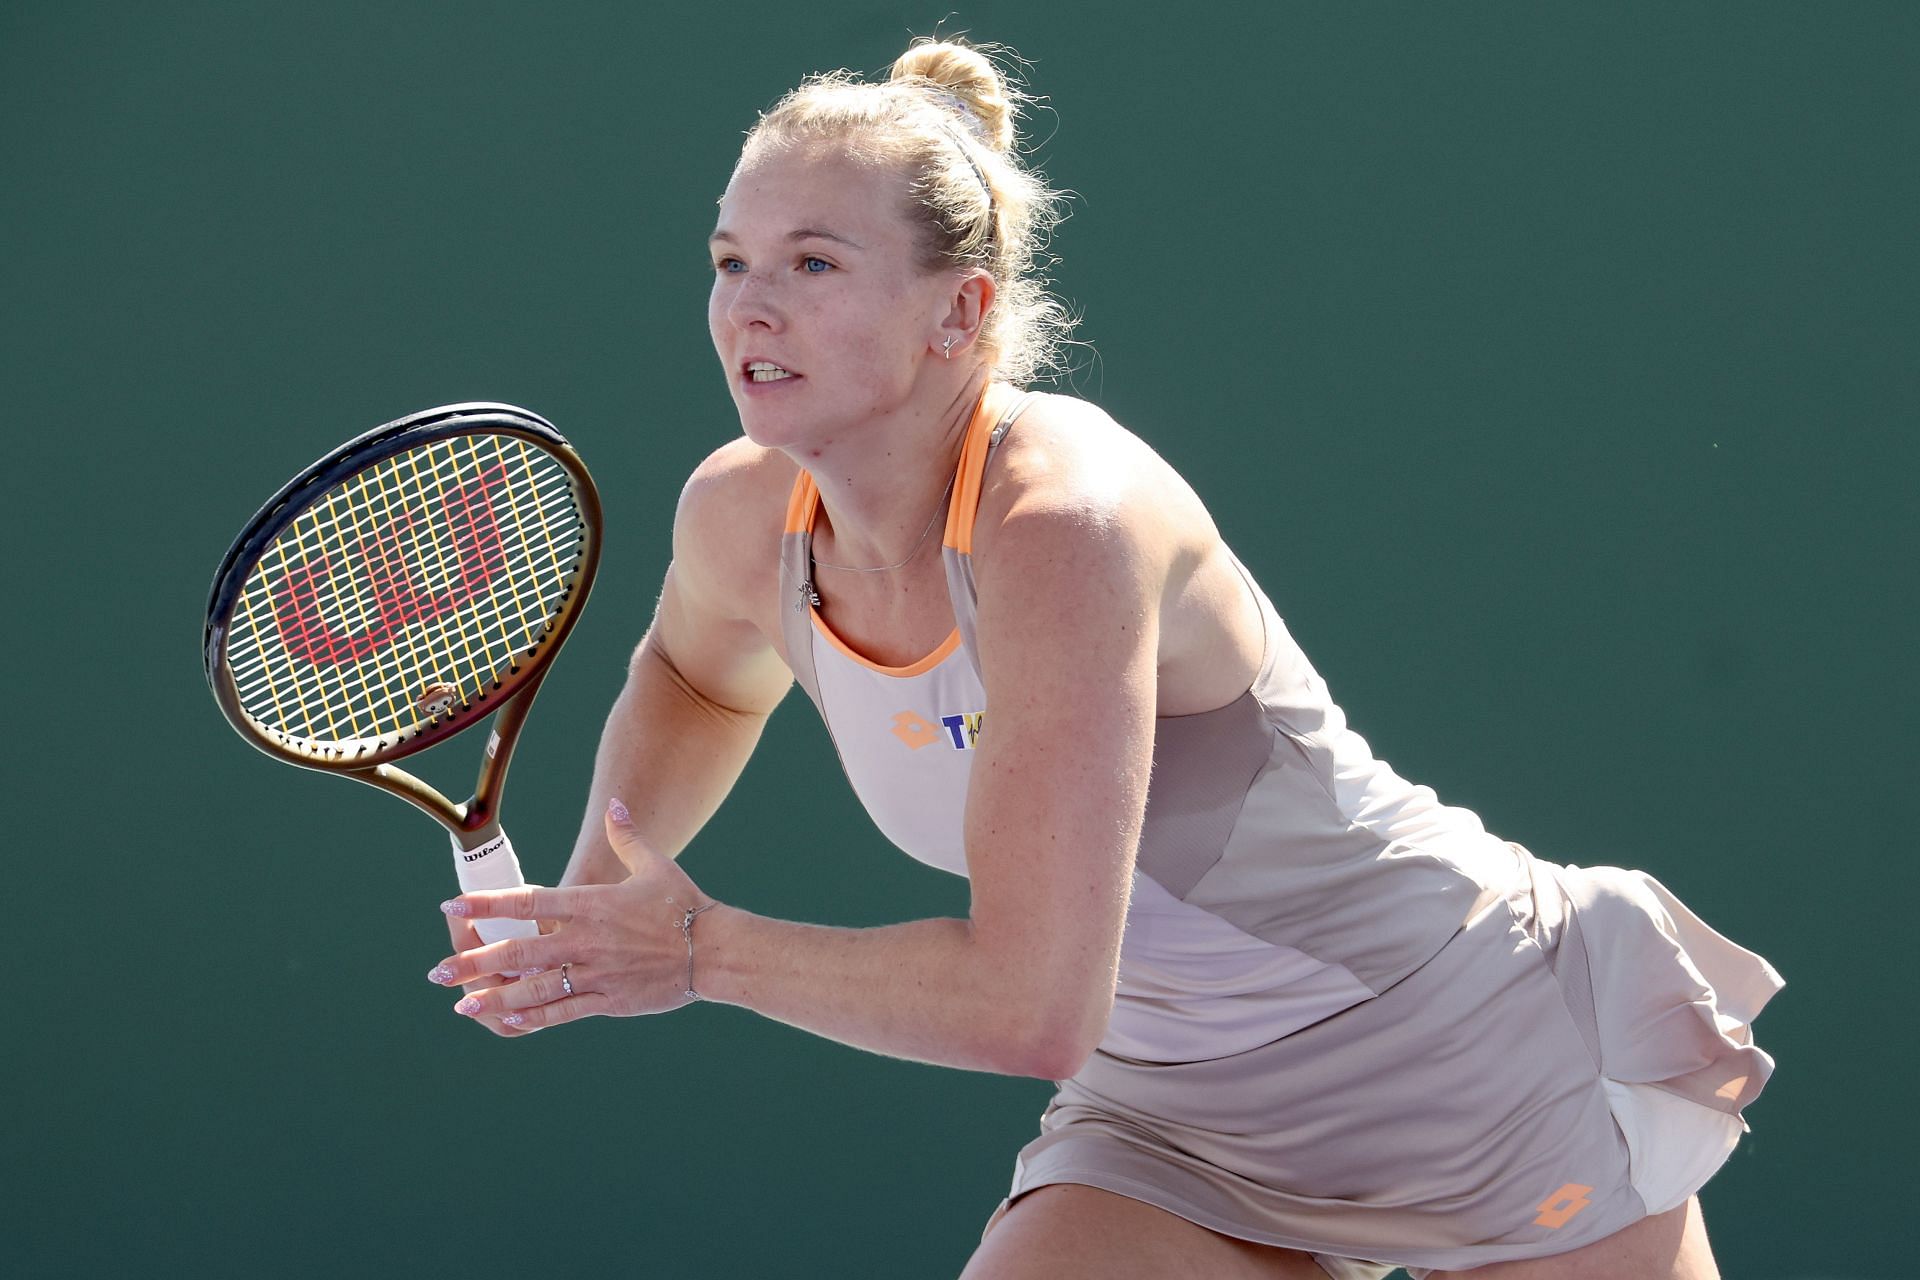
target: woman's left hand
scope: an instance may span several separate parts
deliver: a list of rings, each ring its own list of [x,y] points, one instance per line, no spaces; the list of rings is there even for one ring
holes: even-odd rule
[[[688,913],[711,904],[676,862],[644,846],[616,800],[605,818],[610,842],[632,874],[621,883],[552,888],[532,886],[464,894],[441,905],[447,915],[471,919],[506,918],[551,922],[551,929],[534,938],[517,938],[465,950],[438,963],[428,980],[451,987],[503,972],[521,972],[519,980],[470,992],[454,1005],[455,1011],[476,1018],[493,1017],[520,1031],[531,1031],[591,1016],[630,1016],[668,1011],[687,1004],[688,949],[681,925]]]

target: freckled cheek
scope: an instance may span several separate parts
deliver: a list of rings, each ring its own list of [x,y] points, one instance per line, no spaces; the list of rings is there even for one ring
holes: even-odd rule
[[[884,328],[865,316],[848,314],[844,307],[801,304],[788,313],[794,333],[805,336],[805,343],[816,359],[830,359],[838,363],[858,365],[871,361],[884,344]]]
[[[822,323],[831,325],[835,331],[835,345],[847,356],[869,367],[889,367],[898,363],[900,353],[906,346],[907,318],[893,297],[883,297],[878,303],[852,314],[841,313],[835,317],[821,316]]]
[[[724,297],[721,285],[717,281],[710,290],[707,311],[707,317],[710,337],[717,349],[729,326],[727,318],[728,300]]]
[[[865,388],[868,394],[883,399],[894,392],[902,375],[901,342],[898,334],[886,334],[868,328],[843,333],[836,344],[840,361],[854,382]]]

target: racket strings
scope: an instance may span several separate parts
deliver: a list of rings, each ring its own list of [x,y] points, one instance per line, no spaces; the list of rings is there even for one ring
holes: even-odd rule
[[[336,705],[358,693],[373,703],[372,718],[392,723],[405,708],[410,693],[363,660],[374,650],[388,644],[393,623],[433,614],[414,600],[419,592],[429,601],[442,582],[419,582],[419,567],[434,570],[433,557],[423,556],[411,583],[399,578],[386,564],[396,552],[369,517],[381,514],[380,507],[347,503],[339,492],[324,504],[338,529],[356,534],[364,570],[349,593],[314,588],[321,570],[332,578],[332,561],[325,543],[308,537],[286,540],[264,566],[280,573],[268,613],[257,590],[248,601],[251,618],[270,617],[279,634],[281,653],[266,645],[259,661],[243,664],[239,677],[246,695],[257,697],[263,679],[283,723],[307,731],[331,728],[335,737],[352,736],[370,723],[362,707]],[[444,623],[433,628],[429,640],[444,647],[451,638]],[[287,714],[290,699],[301,713],[298,719]],[[385,507],[391,511],[393,492],[388,484]],[[343,505],[352,506],[352,518],[342,511]],[[367,485],[369,492],[380,494],[379,486]]]
[[[336,526],[358,532],[362,549],[370,549],[369,572],[351,584],[355,589],[329,600],[306,590],[317,563],[327,563],[327,540],[312,538],[310,530],[293,529],[271,550],[267,568],[279,571],[277,605],[283,643],[310,662],[323,666],[339,665],[356,656],[351,646],[371,647],[387,614],[440,616],[437,603],[451,586],[472,586],[474,576],[483,579],[502,566],[513,571],[516,590],[511,593],[525,619],[525,564],[502,565],[494,548],[481,546],[475,533],[455,537],[448,547],[446,529],[440,528],[412,550],[416,562],[409,577],[402,573],[408,549],[394,547],[391,533],[382,537],[361,518],[350,523],[342,516],[337,495],[325,500]],[[561,483],[532,499],[544,513],[571,502],[570,494]],[[230,665],[243,676],[267,664],[268,652],[259,652],[249,661],[235,655]],[[339,636],[335,618],[323,614],[328,603],[337,606],[352,640]],[[479,570],[456,575],[449,566],[480,560]],[[522,489],[508,491],[517,511],[530,500]],[[443,625],[436,630],[443,641],[447,638]]]
[[[310,738],[323,728],[331,738],[362,736],[422,717],[415,713],[420,692],[408,676],[421,674],[424,659],[437,687],[458,686],[462,700],[484,689],[505,651],[504,635],[484,635],[477,615],[458,626],[446,612],[442,590],[473,585],[455,581],[452,566],[464,560],[471,575],[484,580],[496,570],[484,555],[475,569],[475,553],[487,550],[472,534],[449,547],[444,536],[411,547],[412,580],[396,578],[391,561],[408,554],[388,526],[369,527],[367,514],[389,515],[398,500],[430,497],[429,476],[417,459],[362,487],[384,499],[351,523],[368,553],[361,588],[339,612],[344,616],[358,613],[370,626],[349,638],[336,631],[320,600],[302,601],[284,588],[275,619],[293,659],[298,694],[308,703],[300,726]],[[412,645],[393,649],[390,662],[369,664],[366,652],[388,642],[387,629],[394,624],[417,623]],[[512,566],[504,595],[521,602],[517,612],[524,618],[531,582],[518,566]],[[283,565],[310,565],[314,551],[305,546],[282,557]],[[287,696],[283,689],[274,694],[284,715]],[[458,500],[447,504],[451,516],[458,517]]]
[[[354,475],[302,512],[265,552],[243,586],[227,643],[229,664],[246,713],[274,729],[318,743],[373,739],[425,723],[488,692],[519,665],[554,624],[579,564],[586,538],[569,473],[547,453],[515,437],[489,435],[456,438],[414,448]]]
[[[375,630],[343,653],[337,640],[315,653],[307,617],[281,618],[283,633],[291,632],[295,647],[309,650],[304,655],[322,676],[331,671],[347,677],[357,672],[360,647],[377,644],[388,624],[428,623],[423,639],[446,680],[470,688],[484,685],[484,658],[497,656],[489,644],[476,648],[471,626],[464,630],[451,622],[446,609],[447,593],[464,586],[470,594],[476,578],[484,583],[498,568],[490,554],[502,548],[479,541],[496,535],[486,524],[466,521],[467,537],[456,537],[450,551],[446,531],[457,528],[473,486],[447,486],[447,476],[429,473],[415,454],[385,474],[375,474],[366,489],[382,498],[381,506],[368,512],[383,517],[383,523],[370,529],[364,516],[353,522],[367,561],[366,581],[375,594],[371,611],[362,600],[360,612],[373,614]],[[448,522],[437,537],[402,539],[402,534],[417,534],[406,514],[394,521],[389,514],[401,503],[423,506],[432,500],[435,488],[444,488],[450,496],[441,508]],[[384,682],[390,712],[403,706],[411,691]],[[525,598],[525,585],[516,573],[510,595]]]
[[[353,583],[356,590],[339,603],[358,609],[358,624],[347,629],[363,634],[373,629],[383,611],[419,609],[422,600],[432,601],[457,585],[470,588],[500,568],[497,549],[482,542],[492,534],[471,524],[461,533],[446,525],[430,529],[408,546],[399,546],[393,533],[377,522],[401,495],[388,494],[383,509],[361,503],[343,510],[337,493],[324,499],[331,521],[316,528],[294,527],[280,537],[268,554],[277,558],[268,565],[280,575],[276,584],[304,626],[313,628],[317,615],[302,596],[319,563],[328,575],[343,532],[359,538],[360,551],[372,572]],[[551,480],[543,492],[518,483],[503,490],[517,518],[531,506],[545,519],[564,512],[573,500],[564,475]],[[516,570],[561,573],[557,542],[549,527],[542,531],[553,550],[544,563],[528,561],[515,564]],[[320,662],[338,662],[343,655],[310,637],[295,637],[294,646],[303,652],[314,648]]]

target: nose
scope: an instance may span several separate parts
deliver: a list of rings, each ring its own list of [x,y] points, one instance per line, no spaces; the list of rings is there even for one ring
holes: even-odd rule
[[[723,286],[729,289],[725,309],[726,318],[733,327],[743,330],[757,328],[777,332],[782,325],[782,317],[768,280],[757,272],[747,271],[724,279]]]

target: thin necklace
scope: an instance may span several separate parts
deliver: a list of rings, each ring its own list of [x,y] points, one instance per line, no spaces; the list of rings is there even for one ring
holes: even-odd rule
[[[892,564],[868,567],[842,565],[821,561],[812,555],[811,542],[809,537],[809,560],[812,567],[864,573],[888,572],[903,567],[915,557],[930,535],[941,514],[946,508],[947,499],[957,478],[957,470],[943,492],[925,529],[906,557]],[[821,598],[809,575],[797,588],[803,600],[794,607],[798,610],[806,603],[820,608]]]

